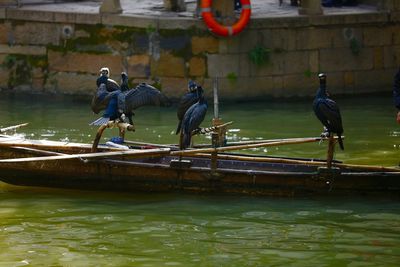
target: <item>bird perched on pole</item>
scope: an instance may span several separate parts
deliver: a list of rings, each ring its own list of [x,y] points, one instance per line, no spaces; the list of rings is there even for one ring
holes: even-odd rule
[[[198,130],[200,125],[203,121],[205,117],[207,110],[208,106],[206,101],[203,95],[203,91],[201,89],[200,96],[198,102],[194,104],[186,111],[182,121],[182,137],[180,141],[180,149],[184,149],[191,146],[191,142],[193,131]]]
[[[397,109],[398,109],[396,121],[400,124],[400,67],[398,71],[396,74],[394,79],[393,94],[394,104]]]
[[[198,85],[194,82],[193,81],[189,81],[188,86],[188,91],[180,100],[177,111],[177,115],[179,122],[176,130],[176,134],[179,134],[181,130],[182,121],[184,116],[186,112],[193,104],[197,103],[200,97],[203,93],[203,91],[202,87]]]
[[[128,76],[124,71],[121,75],[121,82],[122,88],[116,91],[108,92],[105,88],[104,84],[100,85],[92,100],[92,109],[97,115],[101,110],[105,109],[106,111],[102,117],[94,121],[89,125],[103,125],[105,121],[112,120],[118,118],[122,120],[125,115],[129,118],[129,124],[133,124],[132,117],[134,114],[134,110],[142,106],[148,105],[165,106],[169,106],[170,102],[168,98],[156,88],[148,84],[142,83],[133,89],[129,89],[128,84]]]
[[[338,106],[335,101],[329,98],[326,89],[326,76],[324,73],[320,73],[318,77],[319,77],[320,86],[316,94],[313,104],[313,109],[315,114],[324,126],[325,130],[321,135],[326,137],[332,134],[337,134],[340,148],[344,151],[344,147],[342,137],[343,132],[342,119],[340,111]]]

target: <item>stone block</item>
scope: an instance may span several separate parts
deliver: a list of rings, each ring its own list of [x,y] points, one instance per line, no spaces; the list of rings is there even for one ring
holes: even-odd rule
[[[342,72],[327,72],[327,89],[330,95],[334,100],[336,98],[335,97],[339,95],[348,94],[347,89],[349,88],[345,87],[344,77],[344,73]],[[317,75],[310,77],[313,79],[318,83],[318,79]],[[314,89],[314,96],[319,86],[318,84]]]
[[[60,73],[50,73],[49,78],[45,86],[45,90],[46,92],[66,94],[79,95],[92,95],[96,89],[95,82],[97,78],[97,75],[82,74],[70,73],[58,72]]]
[[[187,92],[187,86],[188,80],[185,78],[161,77],[160,82],[162,86],[162,92],[168,97],[178,99],[184,94]]]
[[[1,44],[0,45],[0,54],[13,54],[32,55],[46,55],[46,47],[42,46],[26,46],[16,45],[12,46]]]
[[[163,17],[163,16],[158,18],[158,24],[160,29],[187,29],[194,28],[194,27],[202,30],[206,30],[206,27],[204,23],[200,20],[195,20],[191,18],[179,17]]]
[[[122,57],[118,55],[102,54],[97,54],[77,53],[73,52],[64,54],[60,52],[52,51],[50,50],[48,53],[49,70],[56,72],[81,72],[94,74],[98,74],[99,68],[106,66],[110,69],[111,74],[118,75],[122,72]]]
[[[355,13],[336,15],[332,15],[326,14],[322,16],[313,16],[309,17],[309,25],[318,26],[346,25],[369,24],[372,22],[377,23],[388,23],[388,16],[386,12],[372,12],[370,13]]]
[[[394,74],[396,71],[396,69],[388,69],[386,70],[381,70],[359,71],[355,72],[355,93],[358,94],[374,92],[385,92],[392,93],[393,81]]]
[[[319,51],[310,51],[309,54],[309,71],[312,73],[316,73],[320,72],[319,61]]]
[[[390,29],[386,27],[368,27],[363,29],[363,45],[366,46],[380,46],[391,45],[392,43],[392,33]]]
[[[158,61],[154,60],[152,60],[151,65],[151,73],[153,76],[166,77],[185,77],[185,62],[183,58],[177,57],[169,53],[161,53]]]
[[[349,48],[351,45],[352,40],[358,40],[360,43],[362,39],[363,41],[363,28],[349,27],[339,27],[338,29],[332,30],[333,36],[333,48]]]
[[[282,96],[289,97],[294,97],[315,96],[315,93],[319,85],[318,80],[316,77],[307,77],[306,75],[302,74],[295,74],[291,75],[286,75],[282,76],[283,78],[283,85]]]
[[[55,45],[59,45],[60,41],[61,27],[57,24],[51,23],[30,22],[21,24],[15,26],[13,31],[14,35],[14,39],[15,43],[24,45],[28,44],[33,45],[45,45],[50,44]]]
[[[305,29],[300,29],[296,31],[296,50],[311,49],[317,49],[332,48],[333,44],[334,35],[334,31],[329,30],[325,28],[316,28],[313,27]]]
[[[400,24],[398,25],[393,25],[395,26],[391,27],[391,31],[392,35],[393,43],[392,45],[400,45]]]
[[[0,24],[0,44],[8,44],[8,37],[11,30],[10,24],[8,23],[4,23]]]
[[[101,18],[99,14],[97,13],[93,14],[89,13],[76,13],[58,12],[54,12],[54,21],[60,23],[82,24],[87,24],[91,25],[96,24],[100,24],[101,22]]]
[[[128,70],[129,77],[140,77],[142,78],[151,76],[150,75],[150,56],[146,54],[141,54],[143,55],[134,55],[127,58]]]
[[[118,25],[130,27],[145,28],[151,28],[156,29],[158,26],[158,22],[157,18],[149,16],[134,16],[121,14],[117,15],[113,14],[102,14],[101,17],[101,23],[105,25],[111,25],[113,26]]]
[[[398,44],[397,46],[393,46],[387,47],[384,48],[384,67],[387,68],[395,68],[399,66],[400,66],[400,47]]]
[[[192,53],[196,55],[198,54],[205,53],[218,53],[219,51],[219,39],[216,38],[211,36],[207,37],[202,37],[194,36],[191,41],[192,47]]]
[[[206,74],[206,66],[205,59],[202,57],[192,57],[189,62],[189,75],[192,76],[205,76]]]
[[[383,47],[375,47],[373,50],[374,56],[373,54],[374,60],[374,69],[382,69],[384,66],[384,62]]]
[[[4,8],[0,8],[0,19],[5,19],[6,17],[6,9]]]
[[[399,22],[400,20],[400,12],[391,12],[390,15],[390,20],[393,22]]]
[[[363,70],[372,70],[374,62],[373,53],[373,49],[369,48],[361,48],[358,54],[354,54],[351,49],[345,48],[341,48],[337,49],[324,49],[320,50],[320,65],[321,71],[329,72],[340,71]]]
[[[238,40],[233,43],[237,46],[229,47],[227,48],[228,53],[246,53],[258,45],[262,45],[266,39],[270,38],[271,36],[264,33],[266,32],[263,31],[251,30],[247,30],[242,32],[238,35],[227,39]],[[222,49],[218,52],[222,53]]]
[[[294,52],[289,52],[283,53],[284,57],[284,73],[287,74],[295,74],[308,72],[310,70],[309,59],[309,53],[306,51],[292,51]]]
[[[344,86],[346,87],[350,87],[354,86],[354,73],[351,71],[346,71],[344,74]]]
[[[6,89],[8,87],[9,71],[5,69],[1,68],[0,69],[0,88],[2,89]]]
[[[233,74],[238,75],[240,70],[239,66],[240,56],[238,55],[211,54],[207,56],[207,64],[208,76],[211,77],[225,77],[229,74]]]
[[[0,69],[2,64],[4,62],[7,56],[6,54],[0,54]]]
[[[225,99],[253,99],[253,100],[269,96],[281,96],[280,94],[282,91],[282,80],[271,76],[266,76],[262,77],[241,77],[234,81],[227,78],[223,78],[219,79],[219,97]]]
[[[54,13],[50,11],[42,11],[32,10],[16,9],[10,8],[8,9],[7,10],[7,19],[11,19],[23,21],[35,21],[50,22],[54,22]]]
[[[262,76],[279,75],[283,75],[285,72],[286,65],[290,62],[286,62],[287,56],[286,57],[286,52],[280,52],[278,53],[271,53],[268,61],[266,62],[262,65],[258,66],[253,63],[250,60],[250,71],[251,75],[256,76]],[[238,63],[241,65],[242,63],[243,62]],[[308,65],[308,60],[306,62]]]

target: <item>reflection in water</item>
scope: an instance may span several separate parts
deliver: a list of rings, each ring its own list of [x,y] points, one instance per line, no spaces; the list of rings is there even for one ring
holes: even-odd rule
[[[0,266],[247,266],[397,266],[400,261],[400,201],[394,200],[341,198],[337,199],[286,199],[227,196],[158,194],[119,194],[22,188],[0,184]],[[393,166],[399,163],[399,128],[394,121],[394,113],[390,97],[356,99],[338,99],[344,120],[346,151],[337,151],[336,158],[347,162],[378,164]],[[0,98],[0,126],[7,126],[28,121],[30,125],[18,130],[29,138],[39,138],[77,142],[90,142],[96,130],[87,124],[98,116],[91,114],[88,103],[74,102],[69,99],[45,101],[38,99],[14,99]],[[229,134],[229,140],[237,140],[316,136],[323,129],[311,111],[311,101],[288,102],[281,103],[268,102],[253,104],[221,104],[222,119],[235,122]],[[134,117],[137,131],[126,135],[133,140],[166,143],[177,143],[177,136],[173,134],[176,124],[175,108],[166,109],[150,108],[139,109]],[[325,157],[326,144],[307,144],[303,145],[252,150],[256,153],[301,157]],[[106,139],[117,134],[115,129],[106,131]],[[200,137],[195,142],[209,142],[208,137]],[[205,122],[211,119],[211,110]]]
[[[23,265],[23,260],[32,265],[55,266],[163,266],[173,265],[186,266],[259,266],[281,265],[304,266],[332,266],[363,265],[395,266],[400,261],[400,203],[396,201],[356,199],[272,199],[268,198],[167,195],[115,195],[109,194],[51,191],[26,191],[17,189],[1,193],[0,251],[1,261],[12,266]]]

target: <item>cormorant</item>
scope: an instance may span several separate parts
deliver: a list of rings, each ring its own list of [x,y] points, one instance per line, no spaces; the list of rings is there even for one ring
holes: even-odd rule
[[[128,117],[130,124],[133,124],[132,117],[134,114],[134,110],[142,106],[149,105],[166,106],[170,105],[169,99],[162,93],[159,90],[148,84],[142,83],[133,89],[129,89],[127,84],[128,78],[127,74],[123,72],[121,75],[122,87],[120,90],[109,92],[105,92],[105,85],[99,87],[97,92],[92,99],[92,110],[96,113],[105,108],[107,112],[100,118],[90,124],[93,125],[100,125],[104,124],[104,118],[108,118],[112,120],[117,118],[124,114]],[[106,117],[106,115],[114,115],[111,117]]]
[[[343,140],[342,140],[341,136],[343,132],[342,120],[339,108],[335,101],[329,98],[326,91],[326,75],[322,73],[319,76],[320,85],[313,103],[313,108],[314,112],[317,117],[325,127],[325,131],[322,135],[330,136],[330,134],[336,133],[338,137],[338,141],[341,149],[344,150]]]
[[[205,117],[208,107],[207,103],[201,91],[198,102],[191,106],[186,112],[183,118],[182,123],[182,136],[180,145],[180,149],[184,149],[190,147],[191,143],[192,132],[197,129],[198,129],[200,125],[203,121]]]
[[[198,85],[194,82],[193,81],[189,81],[188,86],[188,91],[181,99],[178,106],[177,113],[178,121],[179,119],[178,125],[176,130],[176,134],[179,134],[181,130],[181,126],[183,118],[186,112],[193,104],[197,103],[200,97],[201,94],[202,96],[203,91],[202,87]]]
[[[396,74],[394,79],[393,94],[394,104],[397,109],[398,109],[397,117],[397,121],[400,125],[400,67],[398,71]]]

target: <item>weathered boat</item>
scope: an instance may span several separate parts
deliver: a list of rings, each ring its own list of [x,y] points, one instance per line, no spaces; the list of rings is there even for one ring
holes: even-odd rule
[[[202,148],[181,151],[170,145],[160,145],[135,143],[128,148],[99,145],[96,152],[92,153],[92,145],[86,144],[38,140],[27,140],[23,138],[2,136],[0,140],[0,181],[14,185],[101,190],[138,192],[138,191],[151,192],[182,191],[283,196],[312,195],[389,195],[400,196],[400,168],[356,165],[350,165],[335,161],[329,164],[324,160],[274,157],[229,153],[223,151],[236,149],[235,146],[224,148]],[[265,141],[263,145],[287,144],[300,142],[300,139],[285,139],[278,142],[275,140]],[[318,141],[318,138],[301,138],[302,142]]]

